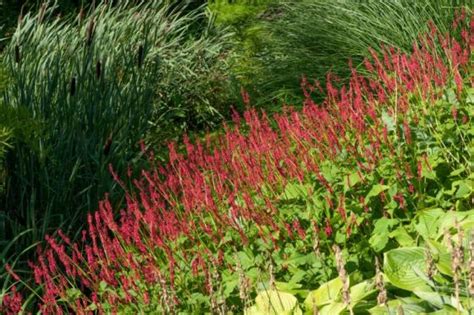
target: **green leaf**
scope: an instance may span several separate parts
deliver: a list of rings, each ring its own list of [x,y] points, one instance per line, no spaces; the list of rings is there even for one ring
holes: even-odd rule
[[[463,165],[462,164],[459,168],[451,172],[450,175],[452,177],[458,176],[459,175],[465,171],[465,166]]]
[[[435,292],[414,291],[414,294],[423,300],[428,302],[438,308],[442,308],[443,306],[447,304],[453,306],[451,297],[445,295],[441,295]]]
[[[74,300],[78,298],[82,295],[82,293],[79,289],[75,288],[70,288],[66,290],[66,293],[67,297],[73,300]]]
[[[376,292],[374,280],[366,280],[351,287],[350,289],[351,305],[354,306],[358,303],[366,298],[375,292]]]
[[[431,240],[426,240],[428,246],[431,254],[439,271],[444,274],[449,276],[453,276],[451,265],[451,256],[446,247],[442,244],[438,242]]]
[[[308,191],[309,186],[307,185],[303,185],[296,183],[291,183],[291,182],[286,185],[284,193],[282,197],[283,200],[302,199],[306,199],[308,195],[307,193]]]
[[[385,111],[383,111],[382,114],[382,120],[384,123],[388,131],[390,132],[395,130],[395,122],[393,118]]]
[[[256,307],[259,313],[252,313],[255,314],[276,315],[291,314],[298,315],[302,315],[302,312],[298,305],[298,300],[291,294],[274,290],[264,290],[259,293],[256,298]],[[251,310],[255,312],[255,309]]]
[[[319,314],[322,315],[337,315],[342,313],[346,308],[345,304],[340,302],[335,302],[333,303],[332,303],[323,307],[319,310]]]
[[[459,183],[459,187],[454,197],[457,199],[463,199],[469,197],[472,192],[472,183],[469,181],[466,180]]]
[[[402,299],[404,298],[398,298],[400,299],[389,300],[386,306],[378,305],[370,309],[369,312],[372,315],[384,315],[388,314],[392,315],[403,314],[421,314],[426,312],[427,310],[423,307],[418,304],[420,302],[416,299],[408,298]]]
[[[240,251],[241,252],[237,252],[237,257],[242,267],[246,270],[254,266],[255,264],[253,260],[246,252]]]
[[[105,281],[100,281],[99,286],[99,291],[100,293],[104,293],[106,290],[108,285],[107,284]]]
[[[394,238],[402,247],[408,247],[416,245],[415,240],[411,237],[403,226],[400,226],[388,235],[390,238]]]
[[[389,239],[389,234],[390,230],[388,230],[399,222],[395,219],[381,218],[375,224],[374,231],[373,229],[372,235],[369,240],[371,247],[377,252],[382,251],[385,247]]]
[[[356,172],[355,172],[348,175],[346,176],[344,182],[344,192],[345,192],[349,191],[352,187],[356,186],[361,180],[360,175]]]
[[[289,293],[295,295],[306,296],[308,292],[308,290],[301,289],[302,285],[297,283],[287,282],[277,282],[279,281],[275,282],[276,289],[281,292]]]
[[[457,220],[460,227],[464,229],[469,227],[474,224],[474,210],[467,211],[460,212],[456,211],[449,211],[444,214],[439,223],[438,234],[437,232],[436,239],[442,236],[445,230],[448,229],[455,228],[455,221]]]
[[[387,190],[391,187],[390,186],[378,184],[377,184],[375,185],[374,185],[366,196],[365,200],[366,204],[367,204],[370,198],[377,196],[382,192]]]
[[[429,291],[431,290],[427,283],[420,277],[420,273],[426,273],[425,254],[425,249],[418,247],[409,247],[405,248],[401,248],[390,250],[384,254],[384,273],[390,282],[394,285],[405,290],[412,291],[416,290],[419,291]]]
[[[435,238],[438,231],[438,226],[439,228],[440,221],[445,214],[443,210],[439,208],[435,208],[433,209],[422,209],[417,212],[417,224],[415,224],[415,228],[418,233],[425,239],[431,238]]]
[[[319,307],[330,303],[336,301],[342,290],[343,284],[340,278],[338,277],[322,285],[317,289],[311,292],[306,299],[304,304],[305,304],[306,309],[313,309],[313,304]]]

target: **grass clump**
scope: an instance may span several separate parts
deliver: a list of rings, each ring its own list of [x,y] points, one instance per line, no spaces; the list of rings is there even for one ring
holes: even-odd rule
[[[223,104],[217,101],[224,98],[211,82],[225,82],[220,72],[225,68],[223,35],[209,26],[197,36],[188,30],[198,18],[207,17],[202,9],[185,12],[186,7],[178,6],[171,10],[165,1],[113,4],[101,3],[87,11],[81,10],[77,16],[60,17],[56,15],[55,7],[44,3],[36,13],[28,13],[19,18],[19,23],[6,48],[3,64],[9,76],[9,83],[3,94],[4,114],[10,122],[31,122],[39,126],[34,132],[38,137],[18,137],[14,147],[6,157],[7,176],[3,218],[7,221],[6,242],[25,231],[29,232],[10,249],[17,252],[43,238],[45,234],[62,225],[65,230],[82,220],[86,211],[94,208],[107,191],[115,201],[121,195],[109,171],[109,164],[121,175],[125,175],[129,166],[139,160],[141,152],[138,142],[152,132],[157,138],[172,137],[170,129],[181,131],[191,124],[202,125],[220,118]],[[17,125],[13,132],[26,134],[23,127]],[[180,128],[173,128],[180,122],[187,125]],[[9,253],[3,253],[1,259],[5,260]]]
[[[340,1],[317,0],[317,1],[282,2],[277,7],[278,17],[264,22],[261,38],[265,48],[253,53],[253,66],[244,70],[240,75],[250,80],[256,87],[255,96],[261,96],[255,100],[285,99],[288,103],[300,102],[300,81],[304,74],[311,82],[316,78],[324,85],[324,79],[328,71],[344,81],[349,77],[348,60],[352,60],[354,66],[360,65],[365,57],[369,56],[371,46],[379,54],[385,45],[406,52],[412,50],[412,44],[420,34],[429,31],[428,21],[433,21],[442,33],[449,32],[455,12],[465,6],[472,7],[472,1],[468,0],[455,1],[407,0],[383,1],[360,1],[356,0]]]

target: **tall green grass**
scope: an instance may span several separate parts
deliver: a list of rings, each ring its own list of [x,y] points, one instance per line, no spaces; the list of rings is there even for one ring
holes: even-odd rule
[[[67,230],[80,225],[86,211],[95,209],[105,192],[110,192],[113,200],[120,200],[121,193],[109,170],[109,164],[124,178],[129,166],[140,160],[139,141],[149,135],[153,122],[155,135],[164,134],[176,120],[198,116],[203,120],[216,118],[219,112],[208,98],[218,98],[220,94],[209,90],[199,93],[194,86],[202,86],[201,80],[206,79],[206,85],[225,65],[223,54],[225,36],[208,26],[198,35],[191,35],[190,28],[197,19],[208,19],[205,10],[184,11],[186,7],[178,6],[171,10],[164,1],[142,2],[138,4],[126,1],[115,5],[102,3],[88,12],[80,12],[77,17],[59,18],[53,6],[43,5],[37,13],[29,13],[22,17],[5,51],[4,64],[11,81],[3,95],[3,101],[12,114],[13,119],[35,122],[37,136],[29,139],[18,139],[6,158],[7,177],[5,202],[1,206],[0,220],[6,228],[2,242],[16,241],[0,254],[2,264],[12,255],[42,239],[44,235],[61,226]],[[19,115],[27,115],[27,120],[22,119]]]
[[[298,2],[291,1],[283,2],[275,9],[278,13],[277,17],[268,21],[262,20],[263,25],[259,39],[265,43],[264,48],[254,53],[251,68],[242,69],[241,76],[255,85],[259,99],[263,102],[271,98],[283,98],[290,102],[301,95],[299,85],[302,75],[323,81],[326,74],[329,70],[343,79],[349,75],[347,64],[350,58],[356,66],[369,54],[369,47],[373,47],[377,52],[381,52],[381,44],[399,48],[404,51],[409,51],[418,35],[428,29],[427,21],[432,20],[444,34],[449,28],[455,11],[463,6],[473,6],[473,0],[393,0],[371,1],[349,0],[307,0]]]

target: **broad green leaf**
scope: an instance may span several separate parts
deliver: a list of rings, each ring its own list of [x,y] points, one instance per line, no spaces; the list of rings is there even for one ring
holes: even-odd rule
[[[321,172],[324,177],[327,181],[331,183],[332,182],[336,179],[340,178],[339,172],[340,172],[339,168],[333,163],[327,162],[325,163],[324,163],[320,166]]]
[[[224,287],[224,296],[230,296],[230,295],[238,285],[239,284],[239,280],[237,279],[233,279],[229,281],[224,281],[223,285]]]
[[[431,209],[422,209],[417,212],[417,223],[414,225],[417,232],[425,239],[431,238],[435,238],[438,231],[438,226],[439,228],[440,221],[445,214],[443,210],[439,208],[435,208]]]
[[[388,301],[387,305],[381,306],[383,305],[378,305],[368,310],[371,315],[385,315],[389,314],[392,315],[407,314],[405,315],[411,314],[409,315],[423,314],[427,312],[427,309],[426,309],[417,303],[420,303],[416,300],[411,301],[406,299],[396,299]]]
[[[319,310],[319,314],[322,315],[337,315],[342,313],[346,308],[345,304],[341,302],[334,302],[332,303],[324,306]]]
[[[474,225],[474,210],[465,211],[461,212],[457,211],[450,211],[446,212],[442,219],[441,219],[436,240],[443,235],[445,230],[448,229],[455,228],[455,224],[456,220],[461,228],[465,228]]]
[[[369,242],[372,248],[377,252],[382,251],[385,247],[389,239],[390,228],[397,224],[398,220],[394,219],[382,218],[377,220],[371,237],[370,236]]]
[[[237,252],[237,258],[243,268],[244,269],[248,269],[254,266],[255,264],[253,260],[246,252],[240,251],[241,252]]]
[[[376,292],[374,280],[366,280],[351,287],[350,290],[351,305],[354,306],[359,302],[363,300],[367,297]]]
[[[346,192],[356,185],[362,180],[357,172],[354,172],[349,175],[345,176],[344,183],[344,192]]]
[[[338,277],[322,285],[317,289],[311,292],[308,296],[305,301],[305,305],[306,309],[312,309],[313,304],[319,307],[330,303],[336,300],[340,294],[343,284],[340,278]]]
[[[261,313],[257,307],[257,306],[253,305],[255,306],[252,306],[244,310],[244,315],[261,315],[264,313]]]
[[[459,168],[451,172],[450,175],[452,177],[458,176],[459,175],[465,171],[465,166],[463,165],[462,164]]]
[[[452,276],[451,260],[451,256],[446,247],[442,244],[436,241],[430,240],[426,240],[428,245],[432,256],[439,271],[445,275]]]
[[[454,197],[458,199],[463,199],[467,197],[469,197],[473,190],[472,187],[473,185],[474,184],[469,181],[466,180],[459,183],[459,186]]]
[[[384,273],[390,282],[394,285],[405,290],[411,291],[415,290],[420,291],[429,291],[431,290],[427,283],[418,274],[426,272],[425,255],[425,249],[418,247],[408,247],[406,248],[399,248],[389,251],[384,254]]]
[[[428,314],[433,315],[459,315],[459,311],[446,305],[444,305],[442,309],[434,312],[431,312]]]
[[[264,290],[259,293],[256,298],[256,306],[259,312],[258,314],[267,315],[280,315],[287,314],[302,315],[302,312],[298,305],[297,299],[291,294],[274,290]]]
[[[390,238],[394,238],[402,247],[408,247],[416,245],[415,240],[411,237],[403,226],[400,226],[388,235]]]
[[[302,285],[297,283],[285,282],[280,282],[276,281],[275,284],[276,288],[279,292],[283,292],[288,293],[295,295],[301,295],[305,296],[304,293],[306,293],[307,295],[308,290],[301,289]]]
[[[369,199],[373,197],[377,196],[382,192],[388,190],[390,187],[386,185],[377,184],[375,185],[374,185],[366,196],[365,201],[367,204],[369,200]]]
[[[440,295],[440,294],[436,292],[432,292],[414,291],[414,294],[423,300],[438,308],[442,308],[445,305],[450,305],[456,307],[456,306],[452,304],[453,300],[452,297],[444,295]]]

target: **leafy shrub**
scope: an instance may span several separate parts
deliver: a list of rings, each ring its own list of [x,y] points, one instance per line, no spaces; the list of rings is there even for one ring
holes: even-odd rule
[[[232,54],[230,60],[232,77],[235,81],[234,85],[239,86],[245,86],[251,89],[254,82],[254,74],[259,72],[257,67],[260,66],[255,59],[256,54],[264,50],[266,41],[263,23],[264,19],[271,19],[273,14],[272,8],[276,7],[279,1],[275,0],[239,0],[235,1],[219,0],[209,1],[209,8],[216,16],[215,23],[222,26],[229,27],[233,32],[232,42],[233,46]],[[245,104],[239,101],[236,105],[238,109],[243,111]],[[252,76],[244,75],[252,68]]]
[[[377,274],[373,267],[385,252],[384,271],[392,284],[405,291],[408,287],[390,273],[390,259],[399,259],[392,250],[399,246],[418,246],[416,234],[429,237],[450,226],[446,211],[453,209],[468,229],[472,222],[472,179],[470,163],[473,141],[472,125],[471,46],[474,25],[466,18],[458,17],[463,36],[458,41],[448,35],[430,34],[409,54],[387,49],[382,58],[374,54],[372,61],[365,61],[367,78],[352,68],[349,84],[337,90],[330,80],[326,86],[328,96],[322,104],[316,104],[311,98],[312,85],[305,84],[305,105],[301,112],[289,109],[270,118],[250,108],[242,117],[234,116],[235,126],[226,126],[224,133],[216,138],[191,143],[185,138],[186,154],[179,154],[170,143],[169,164],[143,172],[127,195],[127,204],[118,219],[114,219],[113,204],[107,199],[101,202],[98,211],[88,216],[88,225],[81,241],[73,242],[59,229],[58,238],[47,236],[48,246],[31,265],[35,276],[35,284],[41,297],[41,310],[45,313],[96,311],[133,313],[152,311],[166,313],[181,311],[194,313],[244,311],[258,291],[267,291],[270,301],[275,301],[275,291],[285,290],[286,302],[275,306],[257,294],[257,304],[285,310],[301,311],[292,295],[303,301],[312,289],[340,276],[337,286],[343,297],[333,315],[347,309],[351,302],[351,284],[358,283],[359,300],[352,294],[353,302],[370,298],[364,293],[372,290],[371,279]],[[16,287],[4,295],[4,308],[18,308],[20,300]],[[325,303],[339,302],[335,297],[326,295]],[[422,213],[437,208],[436,213],[429,213],[421,223]],[[414,230],[405,229],[409,221],[415,221]],[[12,270],[9,277],[20,279]]]
[[[347,79],[350,74],[347,65],[349,58],[355,66],[360,65],[365,57],[370,55],[370,46],[380,53],[385,45],[407,52],[411,50],[413,41],[417,39],[418,35],[428,31],[427,21],[433,20],[442,33],[449,31],[455,10],[468,5],[472,1],[458,1],[455,6],[452,1],[410,0],[382,1],[364,1],[354,0],[346,1],[318,0],[316,1],[286,2],[278,6],[278,17],[265,23],[264,32],[265,36],[260,36],[264,49],[254,54],[252,63],[255,67],[243,69],[240,75],[248,78],[256,88],[257,101],[266,102],[270,99],[284,99],[291,103],[300,100],[300,82],[302,75],[306,75],[311,82],[314,78],[322,81],[328,71],[342,79]]]
[[[150,120],[157,126],[153,131],[156,137],[162,137],[178,120],[203,122],[214,119],[220,112],[210,105],[218,106],[219,93],[210,89],[210,84],[191,82],[195,79],[210,81],[213,75],[217,81],[226,82],[219,74],[225,63],[220,58],[223,47],[221,34],[209,29],[197,37],[191,36],[188,31],[195,19],[205,14],[202,10],[183,13],[181,9],[171,10],[161,2],[132,5],[127,3],[114,5],[103,3],[86,13],[82,11],[77,17],[58,18],[55,14],[55,8],[44,4],[36,14],[30,13],[23,16],[5,51],[4,64],[11,80],[4,94],[4,104],[9,109],[6,113],[22,123],[31,121],[40,125],[37,137],[23,141],[25,137],[18,137],[14,149],[7,156],[8,174],[5,207],[8,221],[7,240],[11,240],[21,232],[29,231],[12,250],[26,247],[43,238],[45,233],[63,224],[66,228],[80,221],[87,210],[95,208],[105,192],[110,192],[115,201],[121,195],[110,174],[108,165],[112,164],[121,175],[125,174],[129,164],[137,162],[141,153],[138,143],[150,130]],[[13,130],[21,134],[26,125]],[[203,89],[198,92],[195,85]]]

